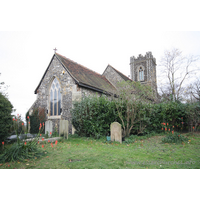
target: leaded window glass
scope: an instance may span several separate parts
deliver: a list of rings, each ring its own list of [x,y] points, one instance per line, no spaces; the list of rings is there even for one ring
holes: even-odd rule
[[[61,92],[60,85],[57,79],[55,78],[52,83],[51,87],[50,96],[50,115],[53,116],[57,116],[61,114]]]
[[[142,68],[143,67],[140,67],[139,72],[139,81],[143,81],[144,79],[144,72]]]

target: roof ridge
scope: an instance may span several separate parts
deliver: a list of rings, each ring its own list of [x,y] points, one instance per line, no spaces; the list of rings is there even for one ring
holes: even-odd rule
[[[100,76],[103,76],[101,74],[86,67],[81,64],[78,63],[73,60],[70,59],[60,54],[56,53],[54,54],[56,54],[63,57],[64,58],[70,61],[70,62],[74,62],[73,63],[78,65],[84,68],[97,74]]]
[[[60,61],[63,65],[68,71],[75,80],[77,80],[77,82],[80,86],[82,84],[87,85],[91,87],[99,89],[103,91],[104,90],[108,92],[109,91],[115,89],[115,87],[110,83],[106,77],[76,62],[66,57],[61,55],[62,54],[55,53],[55,55]]]

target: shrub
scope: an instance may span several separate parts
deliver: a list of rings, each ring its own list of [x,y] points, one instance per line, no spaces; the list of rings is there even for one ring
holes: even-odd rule
[[[162,127],[161,123],[167,123],[171,125],[172,128],[174,126],[176,131],[180,130],[182,123],[181,123],[186,117],[186,109],[185,105],[179,102],[167,102],[165,103],[161,103],[153,105],[152,114],[151,112],[150,118],[150,122],[148,127],[147,128],[148,131],[146,132],[152,131],[161,132]]]
[[[45,112],[44,108],[35,108],[33,111],[32,115],[29,116],[30,118],[30,133],[35,134],[33,133],[38,133],[40,126],[41,123],[42,125],[45,121]],[[40,133],[44,133],[45,131],[44,126],[41,132],[40,130]],[[26,113],[26,120],[28,115]],[[28,124],[28,119],[27,122]]]
[[[79,135],[77,134],[72,134],[74,135],[70,134],[69,133],[69,138],[79,138]]]
[[[38,109],[34,109],[32,115],[28,116],[30,117],[30,133],[35,134],[33,133],[38,133],[39,131],[39,126],[40,124],[38,116]]]
[[[56,131],[54,131],[52,135],[52,137],[59,137],[59,133]],[[44,134],[47,135],[49,134]]]
[[[192,132],[198,130],[200,123],[200,104],[199,102],[195,102],[195,103],[186,104],[186,116],[187,116],[186,118],[188,127],[188,131]]]
[[[14,143],[11,147],[7,149],[5,148],[3,153],[0,157],[0,162],[9,162],[19,160],[30,159],[35,157],[39,157],[45,154],[43,150],[38,148],[37,145],[37,140],[33,140],[33,141],[25,143],[24,142]]]
[[[134,143],[136,141],[137,137],[138,136],[132,135],[131,136],[125,139],[125,141],[123,141],[123,143],[128,144]]]
[[[154,100],[153,93],[150,87],[142,84],[138,82],[127,81],[123,81],[119,83],[118,83],[117,87],[117,91],[116,91],[118,98],[113,98],[113,101],[116,102],[116,106],[118,115],[123,128],[124,134],[124,136],[129,136],[132,130],[137,132],[137,134],[138,134],[142,133],[145,129],[149,120],[150,119],[146,116],[146,112],[149,107],[148,105],[150,105]]]
[[[12,105],[8,99],[2,94],[0,92],[0,146],[3,140],[4,141],[9,135],[8,136],[11,127],[12,125],[12,118],[11,114],[13,106]]]
[[[127,110],[131,106],[127,107],[126,103],[131,101],[123,101],[119,99],[112,101],[105,97],[86,97],[80,102],[75,102],[72,111],[72,123],[76,130],[76,133],[80,136],[87,136],[85,137],[93,136],[97,138],[108,135],[110,132],[110,124],[115,121],[116,121],[123,125],[123,129],[128,127],[133,130],[129,133],[132,135],[148,135],[154,132],[159,133],[163,133],[166,131],[163,129],[162,123],[171,124],[164,127],[178,132],[182,131],[188,127],[190,130],[194,131],[198,129],[200,124],[200,107],[198,103],[192,104],[184,104],[178,101],[171,101],[154,104],[151,102],[143,102],[138,100],[134,105],[134,116],[128,117]],[[134,121],[132,118],[134,117]]]
[[[175,133],[168,133],[168,135],[162,139],[162,143],[178,143],[187,142],[188,140],[188,138],[184,136],[177,132],[173,132]]]
[[[102,136],[106,136],[110,131],[110,124],[118,119],[117,118],[116,110],[114,102],[110,101],[107,97],[101,96],[103,97],[99,97],[95,96],[97,97],[86,97],[80,102],[75,102],[73,106],[73,108],[71,112],[72,116],[72,123],[76,130],[76,134],[87,137],[92,136],[98,138]]]
[[[26,129],[24,126],[24,123],[21,118],[21,115],[18,114],[17,116],[13,116],[13,120],[11,129],[10,130],[11,134],[14,135],[24,134]]]

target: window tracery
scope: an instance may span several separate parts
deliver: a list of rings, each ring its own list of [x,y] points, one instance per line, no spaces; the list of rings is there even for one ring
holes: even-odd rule
[[[51,86],[50,93],[50,115],[53,116],[57,116],[61,115],[61,90],[60,85],[57,79],[55,77],[54,79]]]

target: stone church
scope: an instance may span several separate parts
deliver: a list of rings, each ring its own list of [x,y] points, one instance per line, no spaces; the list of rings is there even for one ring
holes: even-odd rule
[[[130,78],[126,76],[110,65],[108,65],[102,75],[95,72],[63,56],[55,52],[34,93],[38,96],[36,100],[29,110],[29,115],[31,115],[34,108],[44,108],[46,115],[46,120],[51,120],[53,125],[53,130],[55,130],[55,126],[57,126],[59,131],[59,120],[69,120],[69,134],[73,134],[73,128],[70,122],[70,111],[72,107],[74,101],[80,100],[83,96],[96,95],[101,96],[102,94],[109,95],[114,91],[117,90],[116,82],[131,80],[135,81],[139,81],[143,84],[147,84],[151,86],[153,90],[157,93],[156,72],[156,60],[153,56],[151,52],[147,52],[145,56],[139,55],[136,59],[134,56],[130,58]]]

